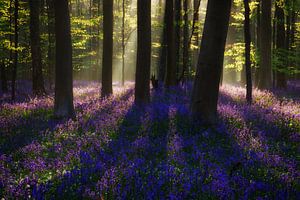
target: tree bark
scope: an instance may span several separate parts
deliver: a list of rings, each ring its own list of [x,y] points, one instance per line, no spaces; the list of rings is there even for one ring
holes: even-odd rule
[[[158,79],[161,83],[162,82],[165,80],[166,75],[167,57],[167,44],[168,34],[167,29],[168,15],[167,6],[165,5],[163,28],[162,43],[161,41],[160,57],[159,70]]]
[[[103,30],[104,28],[103,35],[103,56],[102,77],[102,87],[101,96],[104,97],[110,96],[113,92],[112,85],[112,74],[113,54],[113,0],[107,0],[103,1]]]
[[[47,8],[48,28],[47,26],[48,36],[48,48],[47,52],[48,56],[48,79],[50,88],[51,90],[54,82],[55,60],[55,23],[54,4],[54,0],[46,0]]]
[[[199,44],[199,31],[200,33],[199,26],[199,11],[201,0],[194,0],[194,7],[193,22],[193,36],[195,37],[196,45],[197,47]]]
[[[167,40],[167,68],[165,81],[165,85],[166,87],[175,86],[177,83],[176,64],[176,60],[175,53],[176,55],[175,48],[175,41],[174,22],[174,4],[173,0],[167,0],[166,3],[167,18],[167,22],[166,27],[168,35]]]
[[[125,82],[125,0],[123,0],[122,5],[122,86],[124,86]]]
[[[290,22],[291,26],[290,41],[290,46],[293,47],[295,43],[296,26],[296,15],[297,15],[296,11],[297,13],[296,8],[296,1],[294,0],[293,3],[291,17],[291,24]]]
[[[176,82],[177,80],[177,74],[179,73],[180,65],[180,61],[181,37],[181,13],[182,11],[181,0],[175,0],[175,53],[176,71]]]
[[[6,74],[5,64],[2,62],[0,64],[1,82],[1,88],[2,92],[6,93],[7,91],[8,93],[8,88]]]
[[[17,76],[18,58],[18,45],[19,35],[18,33],[19,29],[18,25],[19,11],[19,0],[15,0],[15,4],[14,19],[14,43],[15,41],[14,49],[15,47],[14,56],[14,64],[12,72],[12,90],[11,99],[14,100],[15,100],[16,90],[16,80]]]
[[[56,117],[63,118],[71,118],[75,117],[75,114],[73,102],[73,80],[72,55],[71,31],[70,22],[70,17],[68,4],[68,0],[54,0],[55,12],[55,22],[56,44],[56,55],[55,90],[54,113]]]
[[[246,99],[249,105],[250,104],[252,103],[252,84],[251,65],[251,61],[250,57],[251,51],[251,41],[250,22],[250,15],[249,0],[244,0],[245,13],[243,14],[245,15],[244,28],[245,47],[245,58],[246,84]]]
[[[276,50],[278,58],[279,63],[278,63],[276,72],[276,87],[279,88],[286,88],[287,85],[285,71],[284,73],[286,62],[285,64],[285,59],[283,54],[282,54],[285,48],[285,27],[284,12],[283,8],[278,5],[279,4],[279,0],[277,0],[275,6],[276,34]]]
[[[262,12],[261,19],[261,32],[260,36],[261,42],[260,40],[261,50],[260,74],[260,78],[258,86],[261,89],[270,89],[272,86],[272,69],[271,62],[272,34],[271,15],[272,1],[270,0],[265,0],[261,1],[261,8]]]
[[[225,46],[229,23],[229,19],[232,2],[230,0],[226,1],[209,0],[207,10],[201,46],[194,85],[192,94],[191,111],[193,116],[201,119],[208,124],[212,124],[216,122],[217,118],[217,105],[218,99],[220,78],[223,66]]]
[[[150,80],[151,58],[151,1],[138,0],[138,40],[137,53],[136,74],[135,97],[135,103],[139,104],[146,103],[150,102]]]
[[[189,75],[190,71],[189,73],[189,21],[188,16],[189,0],[184,0],[184,25],[183,42],[183,67],[181,75],[180,80],[184,82],[185,76],[185,74]]]
[[[256,31],[256,52],[260,57],[261,44],[260,46],[261,40],[261,9],[261,5],[260,1],[258,1],[257,10],[257,15],[256,22],[257,20]],[[260,76],[260,58],[257,63],[257,67],[255,71],[255,87],[258,87]]]
[[[31,47],[32,69],[32,84],[33,93],[36,95],[41,95],[45,93],[43,74],[42,67],[42,63],[40,37],[40,14],[41,4],[40,0],[29,0],[30,14],[30,35]]]

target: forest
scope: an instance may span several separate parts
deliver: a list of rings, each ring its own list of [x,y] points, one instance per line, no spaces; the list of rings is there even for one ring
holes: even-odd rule
[[[0,0],[0,199],[92,199],[96,200],[131,199],[261,199],[295,200],[300,198],[300,12],[300,0]]]

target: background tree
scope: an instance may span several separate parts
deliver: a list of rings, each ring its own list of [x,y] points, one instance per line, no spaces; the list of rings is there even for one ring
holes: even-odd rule
[[[166,25],[167,37],[167,67],[165,81],[165,87],[174,86],[178,83],[177,82],[176,63],[176,59],[175,54],[176,56],[175,44],[174,17],[174,4],[173,0],[166,0],[166,9],[167,21]]]
[[[150,101],[150,80],[151,58],[151,1],[138,0],[138,36],[137,59],[136,74],[135,97],[135,103],[139,104],[142,103],[146,103]]]
[[[185,74],[188,74],[188,76],[190,72],[189,69],[189,16],[188,16],[190,1],[188,0],[184,0],[184,13],[183,20],[184,18],[183,43],[183,64],[181,76],[179,80],[185,81],[183,79],[185,78]]]
[[[245,59],[246,77],[246,98],[248,103],[251,104],[252,102],[252,80],[251,61],[251,57],[250,59],[251,53],[251,41],[250,22],[250,13],[249,0],[244,0],[244,6],[245,10],[244,17],[245,15],[244,25],[244,29],[245,47]]]
[[[103,52],[103,56],[102,77],[102,89],[101,93],[102,97],[110,96],[113,92],[112,87],[112,67],[113,61],[112,63],[113,51],[113,1],[111,0],[107,0],[103,1]]]
[[[260,59],[260,76],[258,86],[261,89],[270,89],[272,86],[272,66],[271,60],[272,36],[271,15],[272,1],[270,0],[264,0],[262,1],[261,2],[261,15],[260,46],[261,49],[260,54],[261,54]]]
[[[18,31],[19,31],[18,27],[19,9],[19,0],[15,0],[14,5],[14,63],[12,71],[12,85],[11,96],[12,100],[15,100],[16,90],[16,80],[17,76],[18,58],[18,48],[19,38]]]
[[[181,59],[180,61],[181,55],[181,51],[179,51],[183,48],[181,48],[182,40],[181,42],[182,35],[182,31],[181,27],[182,21],[182,1],[180,0],[175,0],[174,13],[175,20],[174,18],[175,26],[174,30],[175,32],[175,40],[174,38],[175,46],[175,53],[176,71],[176,83],[177,81],[177,76],[181,67]]]
[[[193,116],[198,117],[208,123],[214,123],[217,119],[217,106],[219,90],[219,86],[222,69],[223,65],[224,55],[225,46],[228,29],[230,12],[231,8],[231,1],[227,1],[209,0],[208,3],[206,16],[203,34],[196,75],[194,83],[192,95],[191,110]]]
[[[125,6],[125,0],[123,0],[122,5],[122,78],[121,83],[122,81],[122,86],[124,86],[125,82],[125,46],[126,48],[125,43],[125,13],[126,15]]]
[[[29,0],[30,14],[30,34],[31,48],[32,70],[33,93],[37,95],[40,95],[45,93],[43,74],[42,67],[42,57],[41,53],[40,34],[40,19],[41,1],[39,0]]]
[[[167,7],[167,1],[169,0],[166,0],[166,3],[164,11],[163,26],[163,30],[161,42],[160,55],[159,54],[160,59],[159,64],[159,71],[158,78],[160,82],[163,82],[165,80],[167,63],[167,57],[168,47],[167,43],[168,37],[168,32],[167,28],[168,20],[169,15],[168,17],[169,11],[168,13],[169,7],[168,5]]]
[[[276,0],[275,5],[275,17],[276,29],[276,33],[274,33],[276,37],[276,55],[277,53],[279,59],[276,66],[276,87],[281,88],[285,88],[287,83],[286,82],[286,78],[285,71],[287,63],[284,61],[286,60],[284,55],[285,49],[285,40],[286,42],[285,33],[285,20],[283,4],[279,3],[283,1]]]
[[[73,78],[72,71],[73,73],[72,62],[72,50],[70,20],[69,8],[68,4],[68,0],[54,0],[55,16],[55,22],[56,44],[56,58],[55,81],[55,92],[54,109],[54,113],[56,117],[74,117],[75,115],[74,107],[73,102]]]
[[[55,60],[55,21],[54,4],[54,0],[46,0],[47,12],[47,23],[48,21],[47,28],[48,42],[47,55],[48,61],[47,59],[48,65],[48,79],[50,88],[51,90],[54,82],[54,78]]]

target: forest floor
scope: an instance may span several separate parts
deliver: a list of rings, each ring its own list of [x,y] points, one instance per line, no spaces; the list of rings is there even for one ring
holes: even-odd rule
[[[219,124],[215,127],[206,127],[199,122],[190,122],[188,110],[190,88],[177,87],[167,91],[152,91],[152,103],[144,107],[133,106],[133,83],[128,83],[125,88],[114,86],[115,95],[105,100],[99,98],[100,86],[94,82],[76,82],[74,88],[74,100],[77,116],[76,120],[58,120],[53,118],[53,95],[37,98],[23,98],[29,86],[23,83],[24,89],[20,92],[19,102],[9,103],[3,95],[0,102],[0,198],[10,199],[30,197],[37,199],[157,199],[295,199],[299,196],[299,171],[300,113],[300,82],[290,82],[288,90],[254,91],[254,103],[251,107],[245,103],[245,89],[228,85],[222,86],[218,109],[220,116]]]

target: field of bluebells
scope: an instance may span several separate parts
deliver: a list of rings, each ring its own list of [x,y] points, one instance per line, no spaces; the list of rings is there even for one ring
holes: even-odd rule
[[[152,101],[150,105],[139,107],[133,105],[133,83],[128,83],[125,88],[114,86],[115,95],[104,100],[99,97],[100,88],[97,82],[76,82],[74,86],[75,104],[77,116],[74,120],[58,120],[53,117],[53,95],[37,98],[31,98],[27,89],[31,87],[24,82],[19,90],[18,102],[10,103],[5,95],[0,96],[0,198],[9,199],[210,199],[299,199],[300,194],[299,175],[300,109],[300,82],[289,82],[289,89],[282,91],[254,91],[254,103],[251,107],[245,103],[245,89],[228,85],[222,86],[219,107],[220,120],[216,127],[207,127],[199,122],[189,120],[189,87],[178,87],[167,90],[152,91]]]

